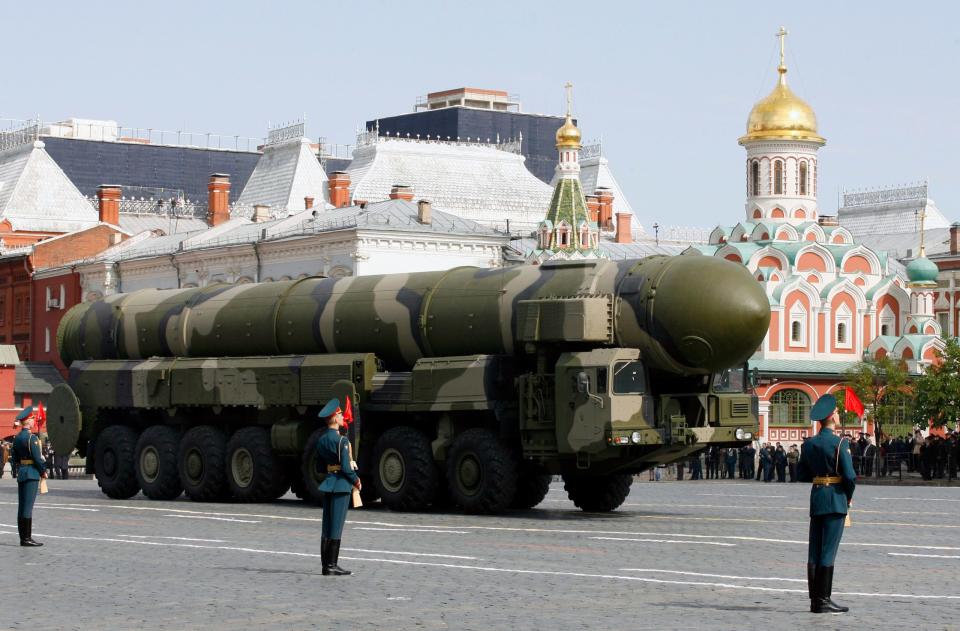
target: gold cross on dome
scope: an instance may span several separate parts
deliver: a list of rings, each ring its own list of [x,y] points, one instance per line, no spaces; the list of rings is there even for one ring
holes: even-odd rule
[[[780,49],[780,65],[782,68],[785,64],[785,38],[788,34],[788,32],[784,26],[781,26],[776,34],[780,41],[779,43]]]
[[[567,112],[567,116],[570,116],[572,112],[572,90],[573,86],[572,82],[568,81],[564,86],[566,90]]]

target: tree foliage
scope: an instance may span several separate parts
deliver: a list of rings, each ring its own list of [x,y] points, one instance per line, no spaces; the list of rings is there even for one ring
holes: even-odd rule
[[[914,422],[925,428],[931,421],[934,426],[940,427],[960,419],[960,345],[956,338],[946,338],[946,348],[938,354],[938,361],[929,367],[926,372],[915,380],[914,391],[915,397],[912,418]]]
[[[894,421],[902,403],[902,394],[909,391],[909,378],[906,366],[902,361],[895,361],[886,356],[878,359],[869,359],[859,363],[846,373],[847,385],[852,388],[869,412],[880,432],[884,423],[890,423]],[[845,410],[842,392],[837,398],[842,418],[847,419],[852,413]],[[889,396],[892,392],[901,396]]]

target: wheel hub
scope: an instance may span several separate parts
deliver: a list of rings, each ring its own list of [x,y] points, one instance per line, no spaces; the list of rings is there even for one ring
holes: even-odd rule
[[[233,477],[238,486],[242,488],[248,487],[251,483],[253,479],[253,460],[252,456],[248,450],[244,448],[239,448],[233,454],[231,460],[231,468]]]
[[[461,459],[457,470],[458,474],[458,481],[461,488],[469,494],[475,493],[480,485],[482,477],[482,467],[474,455],[468,454]]]
[[[160,457],[155,447],[151,445],[144,448],[141,452],[140,463],[141,474],[146,482],[154,482],[158,477],[160,465]]]
[[[203,460],[202,456],[198,450],[192,449],[186,454],[186,467],[185,467],[188,477],[193,481],[199,481],[203,473]]]
[[[386,489],[391,492],[397,492],[402,488],[405,476],[405,464],[402,455],[395,449],[387,449],[381,458],[380,469],[380,473],[381,481]]]

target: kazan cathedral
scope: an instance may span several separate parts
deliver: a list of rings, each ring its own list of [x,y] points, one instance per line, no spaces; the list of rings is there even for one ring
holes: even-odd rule
[[[745,220],[731,227],[719,226],[712,231],[708,245],[691,247],[688,251],[725,258],[745,265],[766,290],[771,306],[770,328],[762,346],[749,362],[760,373],[760,433],[763,441],[796,442],[814,433],[809,417],[810,406],[819,396],[839,388],[846,372],[864,358],[888,356],[904,360],[911,373],[920,373],[944,346],[933,311],[937,269],[922,253],[906,268],[884,253],[856,243],[852,235],[832,217],[821,216],[817,205],[818,152],[827,142],[819,134],[814,110],[788,87],[784,49],[785,30],[781,29],[779,74],[772,92],[754,105],[739,143],[746,151],[745,171],[746,189]],[[853,433],[872,429],[860,424],[843,428]]]

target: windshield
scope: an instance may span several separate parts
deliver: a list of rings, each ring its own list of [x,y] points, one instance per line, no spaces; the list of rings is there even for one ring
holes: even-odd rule
[[[639,361],[622,361],[616,363],[614,367],[613,394],[642,394],[645,390],[645,376],[643,363]]]
[[[741,366],[736,368],[728,369],[722,371],[714,374],[713,389],[714,393],[741,393],[746,391],[747,380],[746,377],[746,366]]]

